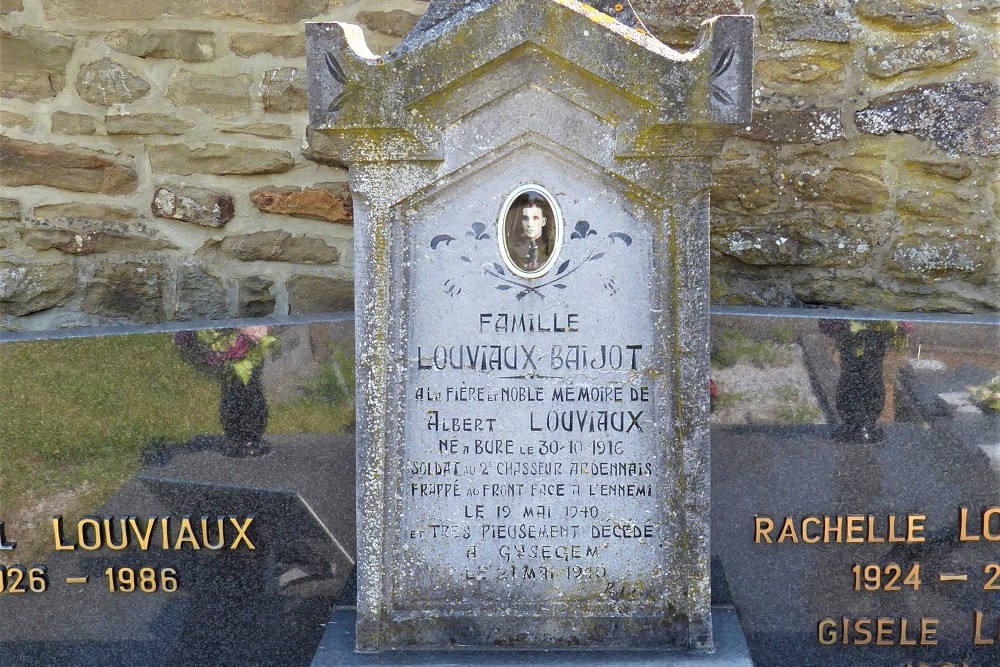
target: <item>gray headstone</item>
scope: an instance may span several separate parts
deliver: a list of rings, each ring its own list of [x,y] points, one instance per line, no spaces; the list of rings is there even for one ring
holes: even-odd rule
[[[729,15],[706,22],[700,46],[685,55],[575,0],[468,2],[453,16],[441,16],[386,58],[369,53],[358,27],[341,24],[307,24],[311,154],[325,162],[350,165],[355,214],[358,412],[358,650],[435,646],[684,648],[710,651],[708,369],[708,225],[709,159],[720,149],[725,126],[749,121],[753,18]]]

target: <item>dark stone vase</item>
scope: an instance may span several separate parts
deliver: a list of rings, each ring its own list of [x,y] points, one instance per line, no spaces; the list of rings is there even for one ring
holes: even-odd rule
[[[844,332],[838,338],[841,363],[836,396],[836,404],[842,423],[834,434],[840,442],[864,443],[881,442],[885,437],[883,430],[876,423],[885,405],[885,391],[883,381],[883,366],[889,335],[883,332],[862,331],[856,333]]]
[[[249,383],[245,384],[232,372],[225,372],[222,377],[220,403],[220,422],[226,437],[222,452],[229,456],[240,457],[263,456],[272,450],[263,437],[269,418],[268,409],[261,379],[261,368],[253,370]]]

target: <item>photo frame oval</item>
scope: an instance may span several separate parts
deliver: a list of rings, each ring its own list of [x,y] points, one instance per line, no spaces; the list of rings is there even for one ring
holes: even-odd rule
[[[561,211],[553,195],[541,185],[532,183],[518,187],[507,196],[499,215],[497,236],[500,248],[500,253],[505,265],[513,274],[526,279],[539,278],[549,271],[556,262],[563,240],[563,221]]]

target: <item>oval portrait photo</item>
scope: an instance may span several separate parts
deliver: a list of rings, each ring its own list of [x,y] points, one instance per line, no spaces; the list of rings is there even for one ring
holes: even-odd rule
[[[498,221],[500,250],[505,263],[514,274],[524,278],[536,278],[546,273],[555,262],[562,239],[562,217],[554,197],[540,185],[532,184],[518,187],[507,197]]]

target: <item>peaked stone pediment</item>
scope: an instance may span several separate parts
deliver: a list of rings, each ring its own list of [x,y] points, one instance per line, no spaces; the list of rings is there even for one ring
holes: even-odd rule
[[[753,19],[749,16],[722,16],[705,22],[699,43],[688,53],[677,52],[641,31],[624,24],[589,5],[572,0],[498,0],[465,6],[456,16],[438,22],[383,57],[369,51],[360,27],[342,23],[307,23],[310,131],[326,135],[322,152],[328,161],[357,162],[405,159],[440,160],[442,127],[529,82],[623,125],[617,144],[622,155],[638,156],[649,150],[688,152],[703,141],[676,142],[668,126],[688,125],[695,134],[699,126],[746,123],[750,117]]]

